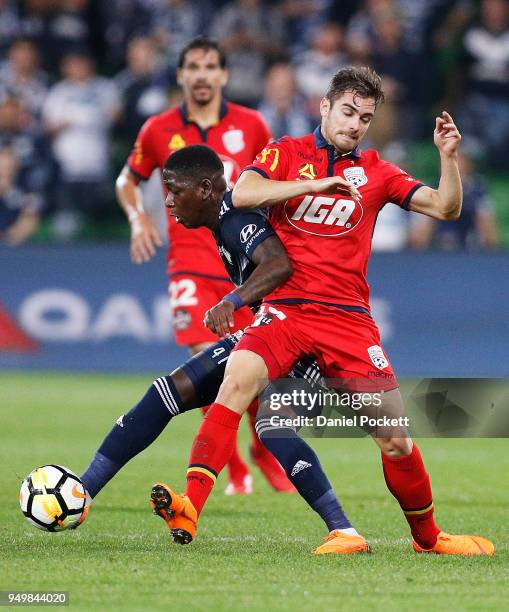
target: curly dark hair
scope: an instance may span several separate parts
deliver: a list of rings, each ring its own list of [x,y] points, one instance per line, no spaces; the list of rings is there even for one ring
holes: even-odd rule
[[[330,101],[331,105],[342,95],[348,91],[352,91],[363,98],[374,98],[376,107],[384,101],[384,95],[382,87],[381,77],[371,68],[365,66],[357,67],[351,66],[339,70],[335,73],[331,80],[325,96]]]
[[[172,172],[184,176],[192,181],[214,174],[220,171],[224,171],[223,163],[217,154],[209,147],[205,145],[192,145],[179,149],[170,155],[165,163],[163,171],[163,181],[167,172]]]

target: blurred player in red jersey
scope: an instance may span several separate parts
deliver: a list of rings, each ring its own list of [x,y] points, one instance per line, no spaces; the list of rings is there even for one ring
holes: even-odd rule
[[[228,360],[223,385],[196,437],[191,453],[186,495],[177,495],[169,489],[175,529],[180,527],[194,537],[198,518],[217,475],[224,465],[239,419],[260,388],[259,384],[285,375],[300,356],[314,354],[323,374],[340,390],[381,392],[381,415],[403,417],[404,407],[395,375],[380,342],[379,331],[369,313],[369,288],[365,277],[370,253],[371,239],[378,212],[388,201],[439,220],[456,220],[461,212],[462,188],[458,165],[458,150],[461,138],[451,116],[445,111],[436,120],[434,142],[440,154],[441,174],[438,190],[427,187],[395,166],[380,159],[376,150],[361,151],[358,147],[383,97],[380,77],[369,68],[346,68],[336,73],[320,106],[322,122],[315,132],[298,139],[286,137],[266,147],[237,182],[233,195],[236,208],[271,207],[270,221],[287,250],[295,273],[265,298],[255,322],[247,329]],[[436,526],[430,481],[420,454],[403,425],[376,429],[371,433],[382,452],[383,471],[388,488],[397,499],[411,529],[414,551],[442,554],[493,555],[495,546],[483,537],[448,535]],[[336,534],[331,533],[322,547],[334,552]],[[194,476],[195,468],[202,477],[209,469],[211,476],[200,481]]]
[[[191,144],[205,144],[211,147],[223,161],[227,183],[232,186],[238,177],[241,169],[259,153],[270,139],[270,131],[258,112],[229,102],[222,98],[222,90],[228,79],[225,54],[216,42],[205,38],[198,38],[191,41],[181,52],[177,77],[184,94],[184,102],[181,106],[152,117],[143,125],[129,157],[116,182],[117,198],[131,225],[131,255],[133,262],[140,264],[151,259],[162,242],[155,225],[144,209],[139,182],[148,179],[156,168],[162,169],[169,155],[174,151]],[[168,214],[167,220],[169,247],[167,253],[170,301],[176,342],[189,348],[192,355],[198,353],[217,340],[217,336],[204,326],[203,321],[206,312],[234,289],[218,253],[212,233],[207,229],[186,229]],[[259,441],[253,429],[252,458],[276,490],[292,491],[293,487],[277,462]],[[236,446],[229,461],[229,484],[225,492],[229,494],[244,494],[252,491],[252,478]],[[236,313],[236,326],[232,331],[243,328],[252,321],[252,314],[247,307]]]

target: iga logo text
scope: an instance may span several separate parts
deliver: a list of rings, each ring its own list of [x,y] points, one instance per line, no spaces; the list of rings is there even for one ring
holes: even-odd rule
[[[358,225],[363,215],[363,209],[361,203],[350,199],[337,199],[331,196],[317,196],[307,195],[299,202],[285,203],[285,213],[290,224],[300,230],[310,234],[328,236],[339,236],[350,231]]]

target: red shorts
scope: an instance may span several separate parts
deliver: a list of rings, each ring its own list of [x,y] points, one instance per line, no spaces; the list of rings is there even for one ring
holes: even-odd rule
[[[213,279],[191,274],[178,274],[171,277],[169,285],[170,307],[175,340],[178,345],[190,346],[202,343],[210,343],[218,341],[218,336],[205,327],[203,320],[206,312],[220,301],[227,294],[236,288],[229,280]],[[253,321],[253,314],[249,308],[243,307],[235,313],[235,327],[232,331],[244,328]]]
[[[393,370],[385,353],[381,347],[379,330],[371,317],[367,314],[311,303],[301,304],[263,304],[257,314],[254,322],[248,327],[234,350],[250,350],[260,355],[266,363],[271,380],[288,374],[295,362],[303,356],[314,355],[324,376],[328,379],[331,386],[335,386],[330,379],[340,379],[344,386],[361,391],[388,391],[399,386]]]

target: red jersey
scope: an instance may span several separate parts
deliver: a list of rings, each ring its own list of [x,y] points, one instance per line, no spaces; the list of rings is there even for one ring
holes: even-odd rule
[[[394,165],[381,159],[375,150],[360,151],[357,147],[349,154],[337,158],[334,148],[325,141],[319,127],[313,133],[297,139],[285,137],[276,143],[268,145],[246,169],[257,171],[266,178],[277,180],[296,180],[324,178],[328,176],[341,176],[355,185],[363,196],[360,202],[344,196],[312,194],[298,197],[271,208],[270,221],[284,245],[292,262],[294,273],[287,281],[266,297],[264,301],[316,301],[365,309],[369,309],[369,288],[366,276],[372,236],[378,213],[386,203],[393,202],[406,209],[413,194],[422,184]]]
[[[197,144],[207,144],[217,153],[224,163],[226,180],[231,186],[236,181],[242,168],[253,160],[270,139],[270,132],[259,112],[222,100],[218,124],[202,130],[188,115],[185,105],[170,110],[154,116],[147,120],[141,129],[128,160],[129,169],[142,180],[147,180],[155,168],[162,169],[169,155],[176,150],[188,145]],[[169,273],[194,272],[228,279],[224,266],[218,253],[217,246],[210,230],[206,228],[188,229],[179,224],[168,214],[168,229],[169,247],[167,256]]]

